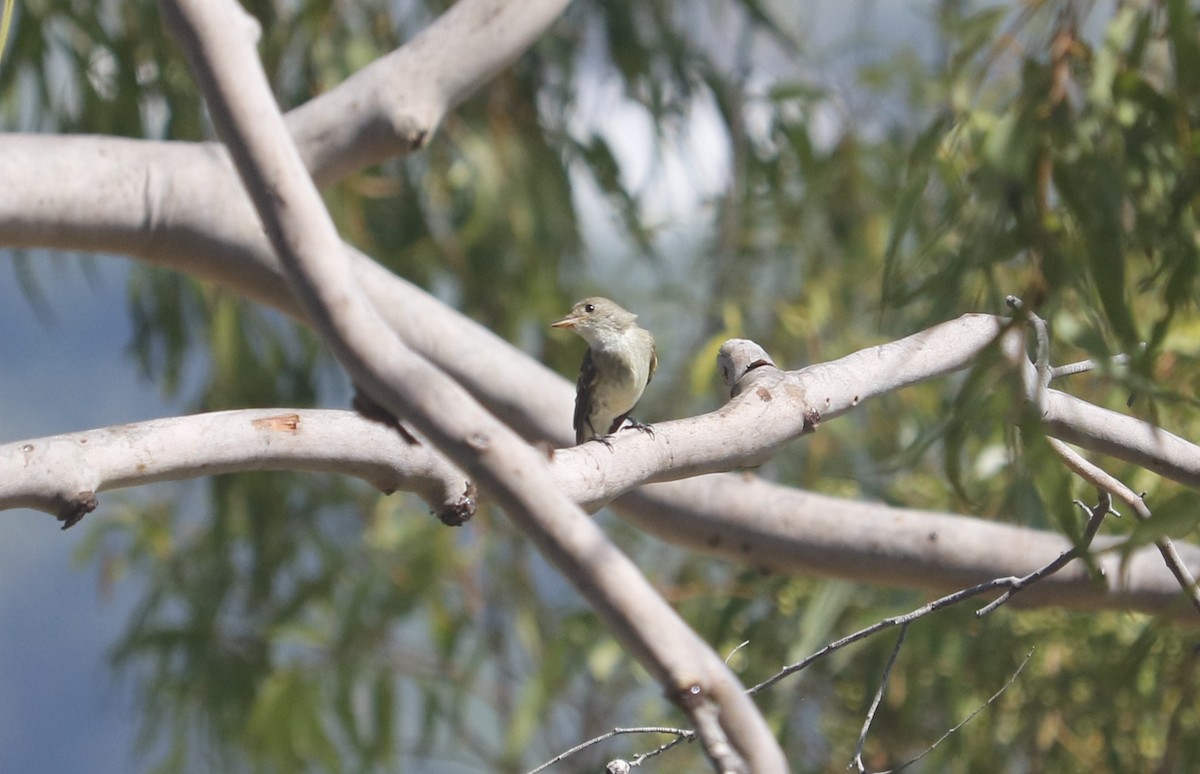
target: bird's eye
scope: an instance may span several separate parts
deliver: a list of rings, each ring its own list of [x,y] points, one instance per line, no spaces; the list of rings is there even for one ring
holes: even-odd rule
[[[593,313],[595,310],[595,305],[589,303],[584,306],[584,311],[587,313]]]

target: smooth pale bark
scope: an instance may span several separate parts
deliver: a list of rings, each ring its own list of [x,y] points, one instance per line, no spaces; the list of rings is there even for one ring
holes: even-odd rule
[[[410,422],[493,496],[554,565],[571,581],[611,630],[692,718],[707,752],[719,771],[786,772],[787,763],[769,727],[723,660],[697,636],[585,513],[556,488],[544,456],[484,409],[463,388],[396,337],[365,296],[345,257],[334,225],[277,109],[255,51],[247,15],[237,4],[207,0],[163,1],[166,24],[182,45],[217,128],[229,148],[294,291],[322,338],[358,385],[379,405]]]
[[[740,487],[727,487],[729,476],[710,475],[643,487],[626,508],[626,519],[667,542],[768,572],[828,577],[945,593],[993,578],[1027,574],[1071,547],[1061,534],[943,513],[893,507],[795,490],[746,474],[736,474]],[[252,470],[283,470],[329,472],[360,477],[384,491],[401,490],[417,492],[436,514],[469,515],[471,486],[463,473],[426,443],[414,445],[389,428],[348,411],[277,409],[229,411],[135,423],[0,445],[0,509],[28,507],[54,514],[70,513],[81,493],[94,498],[104,491],[164,481]],[[1024,590],[1013,604],[1025,606],[1056,605],[1079,609],[1117,609],[1195,617],[1180,601],[1179,586],[1154,549],[1145,546],[1123,560],[1121,553],[1104,553],[1097,559],[1105,571],[1103,579],[1090,578],[1078,562]],[[589,465],[587,457],[568,461],[560,449],[549,468],[563,492],[583,478],[575,467]],[[1178,549],[1193,573],[1200,571],[1200,548],[1185,544]],[[1093,549],[1100,551],[1115,541],[1100,537]]]
[[[0,150],[0,208],[0,243],[13,246],[36,246],[120,253],[219,283],[230,290],[303,318],[281,275],[279,266],[223,149],[219,145],[138,141],[116,138],[7,135]],[[528,438],[569,443],[572,391],[570,383],[485,329],[350,248],[345,248],[376,308],[409,345],[451,375],[497,415]],[[1200,476],[1200,448],[1141,420],[1098,408],[1056,390],[1046,390],[1043,403],[1049,431],[1080,446],[1141,464],[1193,487]],[[689,513],[708,524],[716,515],[705,504],[718,500],[742,508],[728,515],[731,530],[758,493],[739,476],[720,476],[692,489],[686,481],[659,488],[655,497],[636,489],[611,503],[624,516],[651,528],[664,539],[687,546],[695,542],[687,520],[647,516],[654,513]],[[639,436],[619,438],[620,454],[609,458],[582,451],[594,469],[572,473],[569,465],[563,468],[572,496],[594,507],[638,482],[662,475],[661,458],[674,459],[692,439],[693,429],[680,425],[667,451]],[[424,97],[414,96],[426,84],[406,79],[375,95],[392,99],[391,104],[367,96],[369,78],[351,78],[322,97],[327,105],[358,99],[374,108],[345,117],[332,108],[295,110],[288,118],[289,130],[306,133],[302,151],[340,123],[375,123]],[[865,373],[845,369],[842,395],[862,399],[870,385]],[[695,471],[722,469],[721,463],[689,451]],[[353,166],[346,158],[326,160],[318,171]],[[849,561],[845,571],[852,578],[862,562]],[[792,494],[790,489],[775,487],[780,498]],[[896,582],[912,582],[912,572]],[[390,153],[403,148],[398,140]]]

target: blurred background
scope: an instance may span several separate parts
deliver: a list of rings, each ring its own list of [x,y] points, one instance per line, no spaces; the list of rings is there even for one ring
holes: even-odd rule
[[[1197,123],[1200,119],[1200,50],[1194,6],[1185,2],[656,2],[577,2],[528,53],[451,115],[425,151],[353,174],[324,193],[345,240],[574,379],[583,344],[546,328],[580,296],[602,292],[634,311],[659,340],[661,369],[638,412],[652,422],[708,411],[722,400],[712,358],[726,337],[754,337],[787,369],[835,358],[968,312],[1004,314],[1003,296],[1016,293],[1052,323],[1054,362],[1134,352],[1130,366],[1073,379],[1069,392],[1195,438]],[[66,535],[49,516],[21,510],[0,516],[0,771],[289,771],[522,772],[611,727],[684,722],[502,515],[485,508],[465,529],[443,528],[418,500],[326,475],[249,474],[103,494],[99,509]],[[992,706],[915,766],[915,771],[1181,771],[1200,764],[1195,631],[1140,615],[1004,609],[980,622],[966,606],[924,620],[910,629],[864,754],[869,766],[886,769],[914,758],[999,689],[1032,650],[1023,674]],[[0,250],[0,443],[191,411],[257,406],[348,406],[349,385],[310,333],[221,289],[115,257]],[[969,372],[871,403],[788,448],[760,474],[815,491],[1077,533],[1082,519],[1071,499],[1095,497],[1050,459],[1033,423],[1016,409],[997,364],[985,360]],[[0,129],[193,140],[212,138],[196,91],[151,2],[20,2],[0,73]],[[842,635],[926,601],[910,590],[768,575],[666,546],[602,512],[600,522],[719,653],[733,652],[730,664],[751,685]],[[296,107],[407,40],[444,10],[443,2],[278,2],[247,3],[263,24],[262,54],[282,106]],[[886,634],[838,653],[759,697],[798,771],[844,771],[896,635]],[[1108,522],[1131,549],[1161,533],[1196,540],[1195,495],[1142,471],[1117,463],[1108,469],[1148,497],[1155,523]],[[550,770],[587,772],[655,748],[663,739],[619,737]],[[706,770],[696,750],[685,746],[645,764],[650,771]]]

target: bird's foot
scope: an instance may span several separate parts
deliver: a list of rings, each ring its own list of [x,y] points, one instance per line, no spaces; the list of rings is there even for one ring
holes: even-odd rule
[[[594,435],[592,439],[601,443],[607,447],[610,451],[613,451],[612,439],[615,437],[616,433],[627,428],[634,429],[649,434],[653,439],[654,435],[653,427],[628,416],[619,427],[613,432],[606,435]]]
[[[641,422],[631,417],[627,417],[626,420],[630,428],[634,429],[647,434],[653,439],[655,435],[652,425]]]

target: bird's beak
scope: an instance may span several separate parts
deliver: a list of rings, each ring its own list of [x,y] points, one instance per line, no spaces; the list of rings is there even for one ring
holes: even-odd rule
[[[578,318],[569,314],[568,316],[551,324],[551,327],[560,328],[573,329],[578,322]]]

